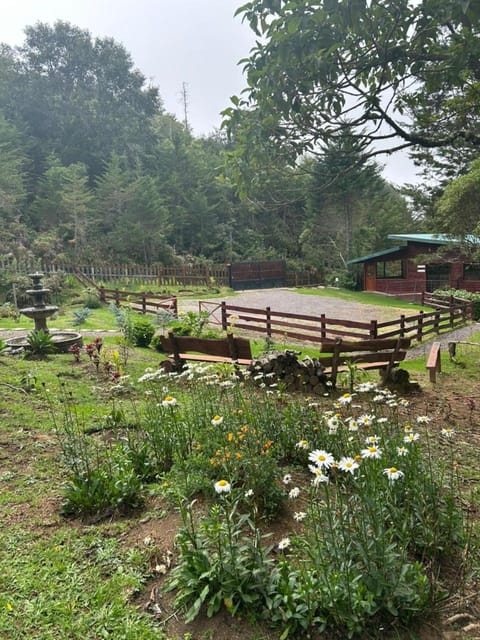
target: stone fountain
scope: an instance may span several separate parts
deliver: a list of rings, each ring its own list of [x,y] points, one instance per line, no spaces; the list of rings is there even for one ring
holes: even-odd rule
[[[25,291],[32,297],[33,301],[32,306],[20,309],[20,313],[25,316],[34,320],[34,332],[42,331],[50,334],[57,351],[64,352],[68,351],[71,346],[75,344],[81,347],[82,343],[81,334],[71,331],[57,331],[50,333],[47,326],[47,319],[57,312],[58,307],[54,305],[46,305],[47,294],[51,291],[47,288],[44,288],[41,282],[43,274],[37,272],[29,275],[32,281],[32,288]],[[14,348],[21,347],[28,347],[28,336],[24,336],[7,340],[7,346]]]

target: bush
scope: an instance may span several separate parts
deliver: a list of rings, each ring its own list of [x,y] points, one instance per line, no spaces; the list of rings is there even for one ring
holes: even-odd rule
[[[435,290],[433,295],[446,296],[452,296],[470,301],[472,301],[473,305],[473,319],[477,322],[480,318],[480,294],[471,292],[464,290],[449,289],[447,290]]]
[[[18,318],[18,313],[15,308],[13,304],[7,302],[0,306],[0,318]]]
[[[101,307],[101,302],[99,294],[95,289],[86,289],[83,293],[82,298],[82,302],[84,306],[90,309],[96,309]]]
[[[73,323],[74,326],[79,326],[85,323],[85,322],[89,317],[91,314],[91,309],[86,306],[82,308],[77,310],[74,310],[73,313],[74,318]]]
[[[136,347],[148,347],[155,333],[155,327],[147,317],[140,317],[133,320],[133,321],[128,327],[128,338]]]

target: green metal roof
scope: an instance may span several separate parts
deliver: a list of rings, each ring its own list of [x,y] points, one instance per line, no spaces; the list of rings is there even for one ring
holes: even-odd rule
[[[397,251],[403,247],[396,247],[387,249],[370,254],[359,258],[348,260],[346,264],[353,264],[365,262],[371,259],[379,257],[393,253]]]
[[[428,244],[446,245],[451,243],[458,244],[463,241],[475,244],[480,244],[480,237],[469,235],[462,238],[453,236],[448,234],[427,234],[416,233],[412,234],[390,234],[386,237],[391,240],[398,240],[406,242],[416,242]],[[395,253],[406,246],[395,246],[395,247],[387,249],[347,261],[347,264],[356,264],[366,262],[369,260]]]
[[[390,234],[386,237],[392,240],[398,240],[410,242],[420,242],[430,244],[444,244],[442,245],[453,243],[457,244],[464,241],[476,244],[480,243],[480,238],[472,235],[468,235],[463,238],[441,233],[435,234],[423,234],[420,233],[416,234]]]

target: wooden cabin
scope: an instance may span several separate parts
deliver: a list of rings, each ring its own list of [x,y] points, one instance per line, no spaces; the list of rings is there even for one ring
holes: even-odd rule
[[[446,234],[390,234],[387,239],[397,242],[396,246],[348,261],[348,265],[363,265],[363,290],[415,298],[419,294],[440,289],[461,289],[473,292],[480,292],[480,262],[476,263],[469,261],[461,251],[461,243]],[[467,239],[469,243],[480,244],[480,238],[471,237]]]

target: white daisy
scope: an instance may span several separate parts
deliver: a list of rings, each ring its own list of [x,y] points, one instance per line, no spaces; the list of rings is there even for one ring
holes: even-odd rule
[[[351,473],[353,475],[355,470],[359,468],[359,464],[354,458],[350,457],[344,457],[339,460],[338,467],[342,471]]]
[[[441,435],[446,438],[449,439],[453,438],[455,436],[456,432],[454,428],[442,428],[441,431]]]
[[[296,448],[305,450],[309,448],[309,444],[307,440],[301,440],[295,444]]]
[[[282,538],[278,544],[278,549],[280,550],[284,550],[286,549],[291,545],[290,538],[286,537],[284,538]]]
[[[403,477],[404,473],[396,468],[397,467],[392,467],[384,469],[383,473],[388,477],[389,481],[395,481]]]
[[[227,493],[231,492],[231,486],[229,482],[225,480],[221,480],[217,481],[214,486],[215,490],[218,494]]]
[[[293,517],[296,522],[301,522],[306,518],[307,514],[306,512],[295,512]]]
[[[310,453],[308,457],[310,461],[314,462],[318,468],[326,467],[327,469],[331,467],[334,462],[334,458],[332,454],[323,450],[315,450]]]
[[[367,448],[362,450],[361,453],[361,457],[363,458],[367,458],[380,459],[382,455],[382,450],[375,445],[372,445]]]

